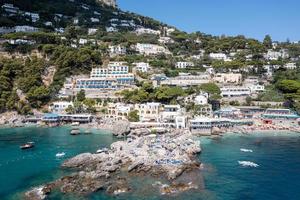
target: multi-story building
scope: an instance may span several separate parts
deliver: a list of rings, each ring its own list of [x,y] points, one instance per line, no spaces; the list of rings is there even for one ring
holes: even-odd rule
[[[220,88],[221,92],[221,96],[224,97],[236,97],[245,96],[249,96],[251,95],[251,91],[248,87],[240,86],[232,86],[230,87],[224,87]]]
[[[139,63],[133,63],[135,66],[135,70],[139,72],[147,73],[151,68],[149,64],[150,63],[141,62],[137,62]]]
[[[215,78],[213,78],[215,82],[222,84],[238,84],[242,83],[242,74],[238,73],[218,73],[213,77]]]
[[[170,54],[170,51],[165,48],[165,47],[153,44],[146,44],[138,43],[137,45],[136,43],[135,49],[141,54],[149,55],[166,54]]]
[[[6,3],[4,4],[0,7],[8,13],[10,13],[10,15],[15,15],[19,12],[19,8],[14,6],[15,5],[11,4]]]
[[[66,109],[70,106],[73,106],[73,103],[71,102],[64,101],[60,101],[58,102],[54,102],[49,106],[49,110],[50,109],[52,113],[56,113],[60,114],[61,113],[65,113]]]
[[[109,103],[107,109],[107,114],[104,116],[107,118],[118,120],[122,120],[127,119],[128,116],[131,111],[133,111],[134,107],[134,105],[129,105],[121,103]]]
[[[125,55],[127,51],[126,47],[120,45],[116,45],[116,46],[111,45],[110,47],[109,45],[109,52],[111,56],[121,55]]]
[[[227,59],[227,55],[223,53],[210,53],[209,56],[211,59],[220,60],[226,60]]]
[[[155,30],[146,28],[139,28],[135,30],[135,34],[136,32],[138,35],[145,34],[149,34],[160,35],[160,31],[159,30]]]
[[[88,31],[88,35],[92,35],[97,33],[96,32],[99,30],[96,28],[89,28]]]
[[[143,104],[137,104],[135,109],[138,111],[138,115],[139,115],[141,123],[142,122],[159,122],[160,116],[161,104],[159,103],[147,103]]]
[[[35,27],[29,26],[25,26],[27,25],[23,26],[15,26],[15,32],[37,32],[39,29]]]
[[[264,55],[265,59],[272,60],[279,60],[277,59],[282,58],[284,59],[289,58],[288,50],[284,49],[279,50],[281,51],[268,50],[268,52]]]
[[[164,105],[160,114],[161,116],[161,120],[159,120],[163,123],[170,123],[175,124],[176,128],[185,128],[186,126],[186,118],[184,115],[184,111],[181,107],[180,105]]]
[[[193,62],[177,62],[175,66],[176,68],[180,69],[184,69],[188,67],[194,67],[195,66]]]
[[[296,69],[297,67],[296,63],[288,63],[284,65],[284,68],[289,69]]]
[[[24,15],[30,17],[32,22],[37,22],[40,18],[38,13],[25,12]]]
[[[222,118],[214,118],[202,117],[198,117],[194,119],[189,121],[189,126],[192,133],[201,134],[212,134],[213,130],[213,128],[227,128],[232,126],[232,122],[230,119]]]
[[[134,85],[134,74],[130,73],[129,72],[129,67],[124,65],[115,65],[118,63],[110,63],[108,67],[94,68],[92,70],[89,78],[77,79],[76,82],[75,87],[76,89],[95,90],[105,90],[103,89],[112,90],[119,89]]]
[[[300,116],[298,115],[294,112],[289,109],[267,109],[263,115],[262,113],[262,118],[265,119],[275,120],[276,119],[284,119],[295,120],[300,119]]]
[[[210,75],[206,74],[200,74],[198,75],[182,75],[172,78],[171,78],[164,80],[160,81],[160,85],[178,86],[182,87],[195,86],[200,85],[205,83],[209,83],[211,80],[211,79]]]

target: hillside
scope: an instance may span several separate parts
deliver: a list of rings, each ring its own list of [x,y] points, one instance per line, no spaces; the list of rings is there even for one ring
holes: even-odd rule
[[[267,35],[263,42],[240,35],[232,37],[224,36],[214,36],[199,32],[187,33],[153,19],[133,13],[122,11],[109,0],[24,0],[20,1],[10,0],[0,0],[0,59],[0,111],[16,110],[22,113],[28,113],[33,108],[41,108],[56,99],[67,78],[78,75],[88,75],[92,69],[110,61],[126,61],[131,68],[138,62],[148,62],[153,69],[151,73],[138,73],[136,87],[143,85],[138,81],[146,81],[150,82],[152,77],[158,74],[164,74],[169,78],[178,76],[181,72],[196,75],[200,73],[208,73],[212,76],[216,73],[242,73],[244,78],[255,75],[262,80],[268,80],[272,87],[256,98],[260,100],[290,100],[294,106],[294,100],[299,101],[299,65],[300,47],[299,43],[281,42],[275,42]],[[182,68],[176,67],[176,62],[188,61],[194,65]],[[286,88],[291,84],[297,89],[290,90]],[[148,99],[134,94],[135,99]],[[142,52],[137,48],[138,44],[144,48]],[[293,81],[280,84],[283,79]],[[197,91],[192,88],[189,92]],[[143,87],[139,94],[143,94]]]
[[[10,0],[1,0],[0,5],[5,4],[13,4],[18,11],[18,13],[14,15],[2,8],[1,13],[0,26],[6,26],[10,27],[18,25],[31,25],[36,27],[45,29],[45,31],[50,31],[55,29],[64,28],[68,26],[73,25],[84,27],[96,27],[105,30],[106,27],[114,27],[120,30],[132,30],[139,26],[150,28],[158,29],[162,24],[159,22],[150,18],[122,11],[114,7],[108,6],[101,1],[89,0],[24,0],[20,1]],[[34,14],[38,14],[39,18],[36,20],[31,20],[29,12]],[[111,1],[102,1],[108,3]]]

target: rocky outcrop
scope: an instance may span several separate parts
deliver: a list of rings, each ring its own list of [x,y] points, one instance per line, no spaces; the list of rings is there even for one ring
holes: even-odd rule
[[[64,177],[50,184],[50,191],[55,188],[59,188],[62,193],[72,193],[82,195],[86,195],[95,192],[99,190],[103,190],[110,194],[115,195],[133,190],[131,187],[128,180],[132,175],[137,176],[149,176],[162,178],[163,177],[170,183],[169,186],[160,190],[162,193],[171,194],[175,189],[179,192],[194,188],[198,185],[195,180],[190,180],[186,183],[187,178],[179,179],[183,175],[188,176],[192,172],[200,169],[200,164],[197,160],[195,155],[201,152],[200,142],[193,139],[192,134],[188,131],[176,131],[165,135],[151,134],[140,137],[130,137],[125,141],[119,141],[112,144],[110,149],[97,154],[85,153],[79,155],[64,162],[61,167],[75,169],[77,172],[69,176]],[[27,194],[35,194],[34,189]]]
[[[6,125],[12,127],[16,127],[23,126],[25,121],[25,116],[20,115],[16,112],[5,112],[7,113],[2,113],[0,119],[0,126]]]

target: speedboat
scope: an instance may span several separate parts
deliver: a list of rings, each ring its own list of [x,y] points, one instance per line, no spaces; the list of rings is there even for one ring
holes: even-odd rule
[[[29,149],[34,147],[34,143],[32,142],[28,142],[28,143],[22,145],[21,144],[20,149],[26,150],[24,149]]]
[[[77,128],[73,128],[70,133],[72,135],[79,135],[81,133],[79,129]]]

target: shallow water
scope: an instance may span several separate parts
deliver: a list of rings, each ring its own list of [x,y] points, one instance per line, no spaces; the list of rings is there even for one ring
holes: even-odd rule
[[[0,199],[17,199],[20,197],[14,194],[32,187],[55,179],[63,175],[64,171],[60,170],[59,167],[63,160],[84,152],[94,152],[98,149],[110,145],[115,139],[109,134],[102,132],[94,131],[95,134],[74,136],[69,135],[71,128],[63,127],[58,128],[28,128],[6,129],[0,129]],[[31,141],[35,142],[35,148],[27,150],[21,150],[19,147],[20,145]],[[56,153],[65,153],[65,156],[57,158]]]
[[[199,177],[203,177],[205,189],[183,193],[177,196],[162,196],[158,194],[157,189],[151,186],[156,180],[146,177],[133,179],[133,188],[136,192],[122,195],[115,197],[111,197],[100,191],[100,192],[91,196],[83,197],[81,199],[103,200],[104,199],[177,199],[234,200],[244,199],[271,200],[279,199],[300,200],[300,195],[299,191],[300,185],[300,135],[279,134],[274,133],[272,134],[263,134],[248,136],[243,136],[229,135],[220,139],[212,140],[205,138],[201,138],[202,147],[203,151],[199,157],[204,164],[204,168]],[[73,156],[83,152],[93,152],[102,147],[108,147],[112,142],[116,141],[111,135],[100,131],[94,131],[92,135],[69,136],[70,128],[63,127],[59,128],[34,128],[0,129],[0,199],[20,199],[22,192],[32,187],[54,180],[66,173],[59,168],[62,161]],[[19,145],[33,140],[37,145],[34,149],[23,151],[19,149]],[[62,197],[59,193],[53,193],[49,199],[53,199],[57,200],[62,199],[79,199],[79,197],[69,196]],[[56,154],[64,152],[65,156],[56,158]],[[246,163],[253,163],[258,165],[257,168]],[[240,151],[241,149],[253,150],[251,152]],[[239,164],[239,161],[245,161],[246,165]]]

